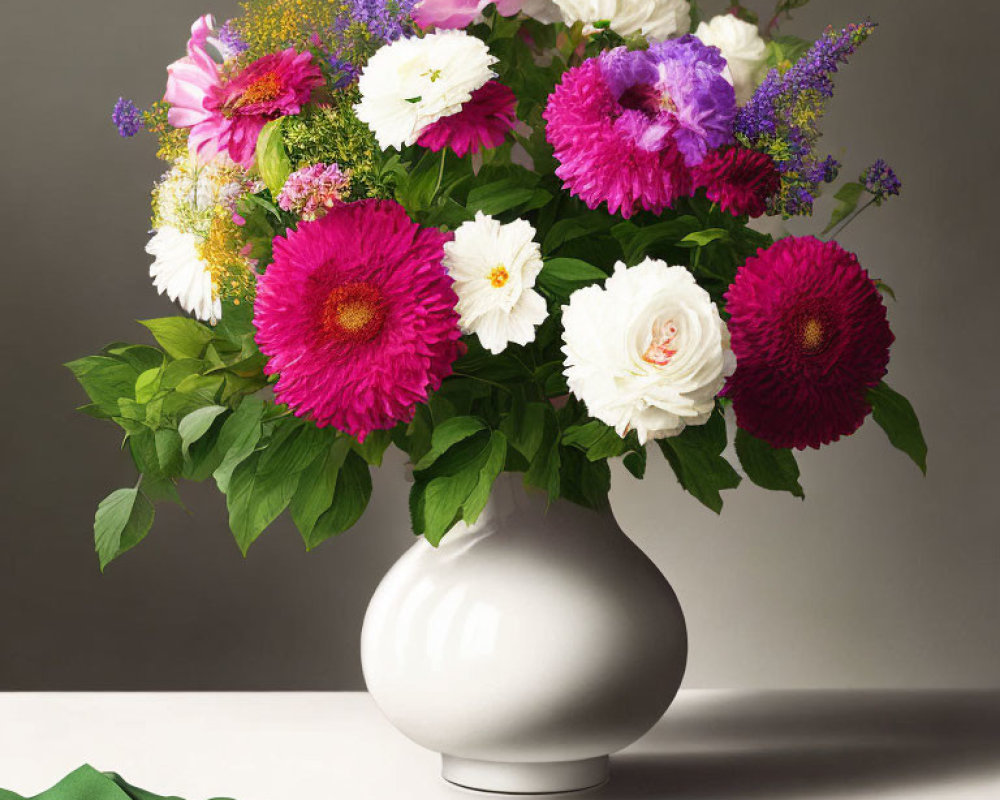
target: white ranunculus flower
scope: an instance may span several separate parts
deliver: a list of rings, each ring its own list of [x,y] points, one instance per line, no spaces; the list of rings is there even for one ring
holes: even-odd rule
[[[688,32],[690,24],[690,0],[554,0],[567,24],[583,21],[587,26],[597,23],[608,23],[611,29],[624,37],[640,32],[650,40],[661,41],[675,34]]]
[[[485,43],[461,30],[445,30],[419,38],[401,38],[380,48],[369,60],[359,79],[360,101],[355,107],[357,116],[371,128],[381,149],[414,144],[424,129],[443,117],[457,113],[474,92],[496,75],[490,68],[497,59],[490,54]]]
[[[695,34],[704,44],[717,47],[727,62],[730,74],[726,76],[734,86],[737,103],[741,105],[749,100],[762,79],[766,60],[766,45],[759,33],[757,26],[742,20],[730,14],[714,16],[710,21],[700,23]]]
[[[631,269],[619,262],[603,287],[591,286],[575,291],[563,310],[565,370],[570,390],[585,403],[590,414],[614,428],[622,436],[634,428],[641,442],[678,435],[686,425],[705,424],[714,410],[715,398],[735,366],[728,331],[714,303],[686,268],[649,258]]]
[[[156,259],[150,268],[150,275],[158,292],[164,294],[200,319],[213,322],[221,318],[222,308],[209,266],[201,257],[198,248],[199,239],[195,234],[183,232],[172,226],[163,226],[155,232],[146,247],[146,251]]]
[[[545,300],[533,288],[537,277],[543,266],[539,245],[534,241],[535,230],[527,221],[519,219],[505,225],[479,211],[474,220],[465,222],[455,231],[454,240],[444,245],[444,265],[454,281],[454,289],[459,299],[456,309],[460,316],[460,326],[463,332],[476,334],[484,347],[494,353],[499,353],[511,342],[524,345],[534,340],[535,328],[548,316]]]

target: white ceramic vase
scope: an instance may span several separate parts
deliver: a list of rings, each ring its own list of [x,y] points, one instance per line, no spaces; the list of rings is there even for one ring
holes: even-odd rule
[[[453,528],[437,549],[420,538],[389,571],[374,594],[364,622],[361,651],[365,680],[378,706],[400,731],[418,744],[442,754],[444,779],[467,788],[505,793],[551,793],[589,788],[608,780],[608,756],[634,742],[660,718],[677,692],[685,669],[687,649],[686,627],[676,596],[659,570],[619,528],[610,512],[596,513],[561,500],[548,506],[545,495],[524,488],[518,475],[502,474],[477,524]]]

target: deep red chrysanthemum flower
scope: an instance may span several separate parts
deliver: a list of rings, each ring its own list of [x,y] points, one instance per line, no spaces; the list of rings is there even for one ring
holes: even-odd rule
[[[740,147],[728,147],[709,152],[703,162],[694,169],[694,179],[696,187],[704,187],[708,198],[730,213],[737,216],[746,215],[758,217],[765,213],[767,200],[780,189],[780,176],[770,155]]]
[[[459,112],[442,118],[424,129],[416,143],[436,153],[447,146],[461,158],[469,152],[476,153],[482,148],[490,149],[498,147],[504,143],[507,134],[516,124],[516,96],[510,88],[496,81],[489,81],[474,92]]]
[[[779,448],[817,447],[854,432],[872,409],[866,401],[866,390],[876,385],[885,374],[893,339],[880,293],[854,256],[834,242],[823,242],[813,237],[788,237],[761,251],[740,268],[726,296],[731,342],[738,366],[723,392],[731,398],[739,427]]]
[[[365,200],[332,208],[326,216],[316,221],[299,223],[298,229],[274,240],[274,260],[258,283],[254,318],[260,350],[270,358],[264,371],[281,376],[275,387],[275,398],[293,408],[297,416],[311,415],[319,427],[330,425],[363,439],[371,430],[386,429],[411,418],[416,404],[427,401],[428,389],[437,389],[457,358],[460,334],[453,283],[442,264],[444,244],[451,236],[413,223],[402,206],[392,201]]]

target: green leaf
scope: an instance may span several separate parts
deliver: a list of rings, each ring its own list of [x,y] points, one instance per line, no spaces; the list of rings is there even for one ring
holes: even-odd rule
[[[329,448],[325,449],[302,473],[296,493],[291,502],[290,508],[293,520],[303,539],[309,550],[318,543],[313,541],[312,534],[318,520],[332,505],[340,471],[350,450],[350,440],[346,437],[337,437]]]
[[[644,478],[647,464],[647,451],[645,447],[642,447],[638,450],[626,454],[623,460],[624,465],[632,475],[640,480]]]
[[[182,455],[187,459],[191,445],[207,433],[218,416],[228,411],[225,406],[213,405],[197,409],[183,417],[178,425],[178,429],[182,442]]]
[[[102,356],[89,356],[66,364],[94,404],[104,413],[110,416],[117,416],[119,409],[118,402],[120,398],[134,398],[134,388],[138,374],[132,366],[114,358]]]
[[[161,372],[160,366],[146,370],[140,374],[136,380],[134,390],[134,396],[137,402],[142,403],[147,403],[152,400],[159,388],[159,384]]]
[[[228,482],[227,501],[230,528],[242,553],[245,557],[250,547],[261,534],[286,508],[294,495],[299,481],[299,473],[288,474],[272,472],[263,475],[259,469],[262,453],[254,453],[236,466]]]
[[[799,482],[800,473],[793,453],[788,449],[775,448],[769,443],[750,434],[738,427],[735,439],[735,449],[741,465],[748,478],[757,485],[773,491],[789,491],[794,497],[804,498],[804,492]]]
[[[552,404],[539,402],[525,403],[517,401],[508,415],[501,421],[500,428],[511,446],[525,457],[529,463],[535,458],[544,437],[546,429],[546,417],[552,413]]]
[[[657,440],[658,445],[674,471],[682,487],[714,512],[720,513],[723,506],[720,490],[736,488],[741,481],[740,476],[721,455],[726,445],[726,434],[725,421],[721,412],[715,411],[705,425],[687,426],[679,436]]]
[[[551,502],[559,498],[560,492],[560,469],[561,461],[559,442],[560,433],[555,411],[550,404],[545,404],[546,408],[542,420],[540,440],[535,453],[530,459],[530,465],[525,474],[524,481],[526,485],[541,489],[547,493]]]
[[[164,350],[175,359],[200,358],[206,347],[213,337],[212,330],[193,319],[185,317],[167,317],[140,321],[151,333]]]
[[[576,289],[604,280],[607,276],[605,272],[583,260],[572,258],[557,258],[547,260],[537,278],[537,284],[557,298],[568,298]]]
[[[485,424],[478,418],[466,416],[460,416],[447,419],[433,430],[431,441],[431,448],[414,466],[414,470],[423,470],[429,468],[441,456],[457,443],[466,439],[485,428]]]
[[[262,435],[261,419],[264,409],[264,404],[259,398],[246,398],[222,426],[216,448],[223,455],[220,463],[213,473],[219,488],[224,493],[228,493],[229,482],[235,468],[253,452]]]
[[[714,241],[725,240],[729,238],[729,234],[726,230],[719,228],[712,228],[699,231],[695,231],[686,235],[676,243],[678,247],[702,247],[707,245]]]
[[[386,430],[371,431],[363,442],[351,440],[351,448],[371,466],[381,467],[384,454],[392,440],[390,431]]]
[[[111,345],[103,349],[102,354],[112,356],[127,363],[135,369],[137,373],[142,373],[148,369],[163,366],[165,358],[163,352],[156,348],[146,345],[132,345],[121,344],[117,345]]]
[[[830,231],[854,212],[865,190],[864,185],[858,182],[849,182],[840,187],[833,197],[838,201],[833,211],[829,222],[822,232],[824,234]]]
[[[608,508],[608,496],[610,489],[610,469],[607,460],[591,461],[582,453],[574,449],[564,448],[560,465],[560,492],[563,497],[584,507],[600,510]]]
[[[334,497],[330,508],[319,517],[306,542],[307,549],[312,549],[327,539],[351,528],[363,514],[368,505],[372,490],[372,486],[369,465],[354,451],[348,453],[338,475]]]
[[[614,218],[607,215],[596,215],[581,217],[573,217],[555,222],[549,230],[545,237],[542,249],[545,254],[549,254],[566,242],[605,231],[614,223]]]
[[[182,439],[178,432],[171,428],[164,428],[154,432],[154,444],[160,473],[165,476],[172,476],[180,473],[183,464],[182,451]]]
[[[330,430],[319,429],[309,422],[304,423],[299,419],[286,417],[273,424],[274,431],[263,447],[259,470],[262,476],[273,474],[296,474],[302,472],[317,458],[319,454],[331,446],[335,433]]]
[[[494,482],[503,469],[506,458],[507,446],[507,439],[500,431],[492,431],[489,446],[489,452],[479,472],[478,480],[473,490],[463,504],[462,510],[463,520],[470,525],[475,523],[488,501]]]
[[[893,390],[883,381],[877,386],[868,390],[866,399],[872,406],[874,420],[885,432],[893,445],[908,455],[926,475],[927,446],[917,416],[910,402],[901,394]]]
[[[624,439],[618,435],[615,429],[597,420],[591,420],[583,425],[575,425],[567,427],[563,433],[562,440],[564,445],[576,447],[584,452],[590,461],[595,461],[623,454],[627,450],[627,445]]]
[[[692,215],[684,215],[677,218],[641,227],[633,222],[622,222],[612,228],[611,233],[622,246],[625,264],[632,266],[639,262],[654,246],[664,242],[674,245],[685,236],[697,228],[699,224],[697,218]]]
[[[284,145],[281,128],[285,117],[280,117],[267,123],[261,130],[258,136],[256,150],[256,164],[262,179],[270,191],[273,197],[277,197],[283,187],[286,180],[292,171],[292,165]]]
[[[178,493],[175,482],[172,478],[143,475],[141,483],[141,491],[152,503],[165,502],[171,502],[183,506],[182,502]]]
[[[531,203],[536,193],[534,186],[525,186],[523,181],[511,177],[476,187],[469,192],[466,205],[470,211],[480,211],[488,215],[495,215]]]
[[[99,504],[95,517],[94,525],[95,543],[102,571],[114,559],[140,542],[149,533],[155,513],[152,503],[136,488],[115,490]]]

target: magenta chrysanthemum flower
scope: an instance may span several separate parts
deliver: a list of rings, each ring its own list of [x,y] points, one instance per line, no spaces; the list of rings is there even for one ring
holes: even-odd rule
[[[322,216],[331,208],[342,203],[349,189],[351,180],[351,172],[342,170],[337,164],[318,163],[293,172],[287,179],[278,197],[278,204],[282,209],[299,214],[302,219],[308,221],[315,220]]]
[[[738,365],[724,392],[731,398],[739,427],[779,448],[818,447],[856,431],[871,410],[866,400],[867,389],[876,385],[885,374],[893,338],[879,291],[853,255],[834,242],[823,242],[813,237],[787,237],[749,259],[739,270],[726,296],[732,347]]]
[[[464,104],[459,112],[442,118],[424,129],[416,143],[436,153],[447,146],[461,158],[469,152],[475,153],[483,148],[490,149],[498,147],[504,143],[507,133],[516,125],[516,96],[510,88],[496,81],[490,81],[472,93],[470,100]]]
[[[659,213],[690,192],[693,185],[689,168],[699,164],[710,150],[732,143],[731,128],[736,109],[734,89],[723,76],[725,64],[717,49],[704,46],[692,36],[655,44],[645,51],[616,48],[567,71],[549,101],[544,114],[547,124],[546,134],[560,164],[556,171],[569,190],[592,208],[606,201],[611,214],[620,211],[627,218],[641,208]]]
[[[281,375],[275,387],[276,398],[294,409],[297,416],[311,416],[319,427],[330,425],[363,439],[371,430],[386,429],[411,418],[416,404],[427,401],[428,391],[438,388],[458,354],[460,331],[452,282],[442,265],[443,245],[451,236],[413,223],[402,206],[392,201],[364,200],[335,207],[320,220],[300,224],[298,229],[275,239],[274,261],[258,282],[254,318],[260,350],[270,358],[265,372]]]
[[[188,56],[170,65],[164,100],[169,103],[168,122],[175,127],[189,128],[189,147],[203,161],[218,153],[227,152],[231,159],[247,169],[252,165],[258,136],[265,123],[282,116],[298,114],[315,89],[323,83],[323,75],[309,51],[298,53],[292,48],[257,59],[227,81],[223,81],[217,64],[204,49],[210,18],[201,18],[192,29],[192,37],[188,44]]]
[[[771,157],[767,154],[735,146],[709,152],[704,160],[694,171],[695,186],[706,188],[707,197],[732,215],[758,217],[765,213],[768,199],[780,189],[780,176]]]

